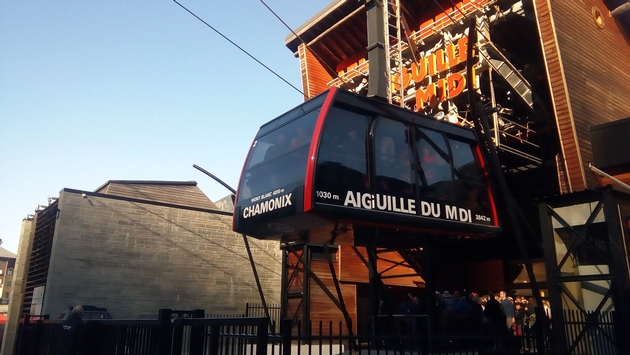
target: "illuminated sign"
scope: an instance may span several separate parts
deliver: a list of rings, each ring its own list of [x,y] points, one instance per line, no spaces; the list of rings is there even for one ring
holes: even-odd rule
[[[481,12],[489,2],[488,0],[462,0],[458,2],[452,2],[453,6],[445,8],[443,12],[432,15],[421,24],[419,28],[409,36],[412,41],[423,43],[442,36],[442,40],[433,48],[425,49],[421,59],[412,63],[406,58],[407,62],[402,71],[391,75],[391,91],[395,101],[403,100],[407,103],[414,102],[414,110],[419,111],[428,106],[433,108],[439,103],[455,98],[465,91],[467,87],[467,81],[465,65],[468,51],[468,37],[463,31],[455,36],[450,36],[449,27],[454,26],[461,27],[464,21],[477,12]],[[369,63],[362,57],[352,57],[338,64],[337,69],[338,78],[332,81],[329,85],[340,85],[357,77],[367,77]],[[358,92],[367,84],[354,81],[358,86],[354,91]],[[409,47],[403,43],[403,52],[409,51]],[[470,63],[473,68],[473,81],[477,77],[474,73],[475,66]],[[472,87],[479,87],[475,81]]]
[[[411,63],[410,68],[403,68],[402,74],[396,74],[391,76],[392,88],[392,92],[401,91],[400,85],[402,81],[403,89],[404,90],[414,84],[419,84],[419,87],[415,88],[416,109],[420,109],[428,105],[433,106],[440,102],[457,97],[466,89],[466,77],[463,72],[466,68],[461,70],[462,72],[451,72],[452,69],[461,64],[466,62],[468,46],[468,38],[465,36],[460,36],[459,40],[455,43],[450,43],[442,48],[438,49],[422,58],[416,63]],[[431,79],[439,75],[440,77],[434,80]]]

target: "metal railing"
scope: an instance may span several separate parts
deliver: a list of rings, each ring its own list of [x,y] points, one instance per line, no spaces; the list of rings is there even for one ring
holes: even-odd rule
[[[281,319],[281,305],[277,304],[267,304],[267,308],[269,313],[270,321],[270,332],[273,333],[277,332]],[[246,308],[245,317],[266,317],[264,306],[262,303],[246,303]]]
[[[87,337],[86,354],[102,355],[265,355],[316,354],[320,355],[350,353],[357,354],[431,354],[491,355],[526,354],[552,355],[557,353],[560,348],[566,354],[623,355],[616,349],[614,319],[608,312],[596,315],[566,311],[564,321],[539,320],[534,326],[519,325],[511,329],[496,327],[490,322],[476,322],[466,317],[438,317],[432,320],[425,316],[376,317],[369,334],[347,335],[347,326],[342,321],[310,323],[306,326],[294,324],[289,320],[281,320],[279,332],[269,332],[269,319],[261,317],[205,318],[202,310],[181,313],[169,310],[161,310],[157,320],[87,320]],[[37,318],[25,317],[19,328],[16,355],[56,355],[62,321],[41,317]],[[567,334],[564,339],[557,338],[559,333]]]

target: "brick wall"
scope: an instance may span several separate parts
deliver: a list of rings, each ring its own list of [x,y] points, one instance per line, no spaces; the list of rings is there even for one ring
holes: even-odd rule
[[[88,195],[84,197],[77,193],[62,191],[59,200],[59,212],[54,238],[42,313],[56,317],[70,304],[89,304],[108,308],[115,318],[136,318],[140,316],[156,315],[159,308],[185,309],[204,308],[208,314],[244,313],[246,302],[261,302],[241,235],[231,232],[231,217],[197,211]],[[264,241],[249,239],[250,244],[267,303],[280,303],[281,256],[278,241]]]

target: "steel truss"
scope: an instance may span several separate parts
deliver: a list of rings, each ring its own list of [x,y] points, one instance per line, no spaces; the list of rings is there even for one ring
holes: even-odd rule
[[[288,243],[282,245],[283,255],[282,298],[281,314],[283,318],[291,319],[294,327],[299,326],[301,334],[310,334],[309,326],[311,309],[310,298],[311,280],[321,289],[342,313],[346,324],[348,335],[353,333],[352,321],[346,308],[332,258],[331,250],[339,247],[335,245],[303,243]],[[370,316],[373,336],[377,333],[376,324],[380,306],[387,310],[387,314],[381,316],[378,322],[381,327],[385,326],[392,331],[396,331],[396,323],[393,318],[392,307],[398,303],[389,292],[383,280],[387,279],[420,276],[425,282],[428,297],[426,299],[428,311],[432,313],[434,301],[434,288],[430,271],[430,259],[427,246],[403,248],[366,246],[364,253],[356,246],[350,246],[369,271]],[[334,290],[330,290],[311,267],[313,252],[314,248],[323,249],[325,254],[334,286]],[[401,266],[414,270],[410,273],[395,274],[391,271]],[[403,259],[402,261],[388,259],[392,252],[398,253]]]
[[[630,196],[616,192],[608,188],[562,196],[553,200],[540,203],[539,208],[551,311],[552,324],[569,323],[566,309],[576,309],[587,321],[578,332],[569,332],[564,326],[555,326],[551,328],[552,338],[558,340],[553,344],[557,354],[575,354],[587,351],[601,350],[601,343],[608,344],[610,349],[616,349],[617,355],[630,353],[627,335],[630,331],[630,308],[628,304],[630,286],[626,246],[622,224],[624,207],[628,211],[630,204]],[[611,308],[611,301],[613,307],[614,331],[604,328],[600,322],[603,312]],[[592,301],[588,307],[584,290],[602,297],[595,307]],[[580,267],[599,271],[595,272],[580,271]],[[565,251],[561,245],[567,246]]]

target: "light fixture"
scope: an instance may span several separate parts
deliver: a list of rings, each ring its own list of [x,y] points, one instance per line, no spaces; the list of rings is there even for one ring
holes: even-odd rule
[[[448,122],[453,123],[457,123],[459,122],[458,115],[456,112],[451,111],[450,110],[446,116],[448,121]]]
[[[601,12],[598,8],[594,7],[592,7],[592,16],[597,26],[601,29],[605,28],[604,27],[604,19]]]
[[[447,120],[451,123],[457,123],[459,122],[458,113],[458,109],[456,105],[452,101],[448,101],[448,109]]]

